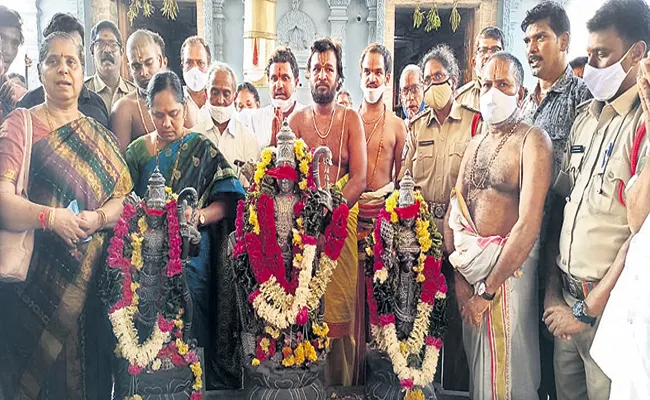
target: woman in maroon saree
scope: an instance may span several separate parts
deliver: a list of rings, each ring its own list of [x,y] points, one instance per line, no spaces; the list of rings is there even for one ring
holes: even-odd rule
[[[19,109],[7,116],[0,130],[0,229],[17,231],[35,230],[35,244],[26,282],[0,284],[0,398],[61,399],[103,398],[111,393],[97,393],[97,374],[87,368],[85,351],[100,348],[85,339],[93,336],[85,333],[87,300],[96,300],[92,280],[100,265],[108,228],[115,224],[121,212],[123,197],[133,188],[129,172],[113,135],[95,121],[80,114],[77,108],[77,99],[83,85],[83,47],[68,34],[54,33],[45,39],[39,57],[39,71],[46,94],[45,103],[29,110]],[[20,172],[26,141],[27,119],[31,120],[33,136],[28,195],[28,201],[15,194],[16,178]],[[69,208],[76,199],[78,215]]]

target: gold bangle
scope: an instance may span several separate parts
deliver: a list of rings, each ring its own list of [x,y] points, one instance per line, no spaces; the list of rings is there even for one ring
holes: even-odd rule
[[[48,217],[47,228],[48,230],[52,231],[56,216],[55,213],[56,212],[55,208],[50,208],[48,213]]]
[[[100,215],[100,226],[99,230],[103,230],[107,225],[107,217],[104,211],[101,208],[95,211]]]

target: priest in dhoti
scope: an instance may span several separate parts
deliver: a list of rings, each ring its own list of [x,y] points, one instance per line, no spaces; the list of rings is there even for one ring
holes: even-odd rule
[[[550,139],[545,132],[521,121],[518,105],[524,93],[522,85],[523,69],[516,57],[502,52],[491,57],[484,69],[481,110],[488,132],[471,140],[462,161],[456,187],[452,192],[448,217],[447,243],[453,240],[453,250],[448,258],[455,269],[456,293],[463,322],[463,340],[470,371],[470,398],[477,400],[537,398],[540,376],[537,319],[537,282],[538,240],[545,198],[549,186],[552,169],[552,149]],[[500,86],[491,86],[498,81]]]
[[[332,340],[327,369],[328,384],[334,386],[351,385],[355,368],[355,346],[364,344],[356,342],[353,333],[357,292],[358,256],[356,233],[357,229],[358,200],[366,185],[366,147],[361,119],[356,111],[335,104],[335,96],[343,82],[342,50],[340,46],[328,38],[314,41],[307,63],[306,75],[310,83],[313,105],[293,113],[289,119],[290,127],[297,137],[303,139],[312,150],[319,146],[327,146],[332,152],[332,165],[329,169],[329,176],[341,190],[350,208],[348,223],[348,237],[338,260],[337,266],[324,296],[325,308],[325,320],[329,327],[329,336]],[[328,178],[321,176],[321,184],[327,184]]]

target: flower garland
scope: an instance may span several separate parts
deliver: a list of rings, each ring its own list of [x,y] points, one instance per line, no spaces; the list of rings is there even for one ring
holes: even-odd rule
[[[317,193],[311,165],[313,156],[302,139],[294,141],[296,168],[275,165],[275,151],[270,147],[262,152],[255,172],[254,181],[246,200],[238,204],[236,223],[236,241],[233,252],[234,261],[241,269],[239,275],[255,316],[263,321],[264,331],[258,334],[255,355],[250,364],[255,366],[273,357],[279,352],[282,356],[281,365],[288,368],[308,365],[317,360],[319,351],[324,351],[329,344],[327,325],[313,322],[313,315],[317,310],[335,268],[347,235],[347,222],[349,210],[339,191],[333,190],[334,209],[327,217],[323,216]],[[295,226],[291,239],[293,261],[291,273],[287,274],[282,251],[278,243],[273,197],[274,189],[268,178],[289,179],[298,183],[300,193],[293,210]],[[324,237],[325,246],[319,260],[317,253],[317,238],[321,233]],[[302,326],[296,334],[291,330]],[[319,266],[314,273],[315,262]]]
[[[418,399],[423,395],[420,388],[431,383],[435,374],[443,336],[446,328],[444,318],[447,288],[445,279],[441,272],[441,235],[437,230],[427,206],[419,191],[415,191],[415,205],[401,208],[397,207],[399,191],[394,191],[388,198],[384,209],[379,214],[372,237],[372,251],[369,247],[365,249],[369,257],[366,266],[366,295],[369,308],[372,335],[379,349],[387,353],[403,388],[407,391],[405,399]],[[394,291],[387,282],[392,274],[400,273],[395,268],[388,270],[383,258],[393,256],[384,253],[384,240],[381,236],[381,225],[389,223],[396,233],[400,220],[415,218],[414,228],[420,249],[417,265],[413,268],[420,287],[420,294],[413,328],[405,340],[398,339],[391,302],[395,295]],[[419,366],[413,364],[412,359],[422,360]]]
[[[201,400],[203,384],[202,379],[202,369],[195,349],[183,342],[182,295],[179,283],[182,278],[183,261],[180,259],[182,242],[177,214],[177,196],[167,187],[166,210],[149,210],[143,200],[139,208],[129,202],[125,204],[122,216],[118,221],[114,230],[114,235],[110,242],[108,259],[110,282],[109,297],[116,298],[109,310],[109,316],[117,341],[116,354],[129,362],[128,372],[132,375],[139,375],[145,367],[155,371],[159,370],[164,359],[169,359],[175,367],[188,366],[192,370],[194,378],[190,400]],[[140,286],[136,279],[139,274],[133,274],[134,269],[137,273],[143,268],[142,247],[145,233],[149,230],[145,215],[162,216],[166,213],[167,231],[169,239],[168,261],[166,270],[164,287],[171,288],[165,292],[162,300],[163,308],[159,313],[150,335],[142,344],[135,327],[135,315],[138,309],[139,299],[137,292]],[[141,395],[135,394],[128,399],[141,399]],[[120,293],[116,297],[111,292]],[[136,232],[129,235],[130,230]]]

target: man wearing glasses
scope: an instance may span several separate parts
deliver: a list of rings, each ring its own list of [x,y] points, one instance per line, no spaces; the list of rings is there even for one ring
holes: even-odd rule
[[[135,85],[122,78],[120,74],[123,53],[121,35],[116,25],[112,22],[104,19],[94,26],[91,31],[91,38],[92,40],[90,50],[93,57],[93,61],[95,69],[95,74],[87,79],[85,83],[86,88],[96,93],[101,97],[110,112],[112,106],[118,99],[135,90]]]
[[[400,86],[400,100],[405,118],[407,129],[410,121],[420,112],[424,110],[425,104],[423,100],[422,75],[422,72],[419,66],[412,64],[408,64],[402,71],[399,82]]]
[[[481,76],[484,66],[491,55],[503,50],[504,34],[498,27],[488,26],[482,30],[475,40],[475,53],[472,59],[472,63],[475,74],[475,79],[467,83],[459,89],[456,95],[456,101],[461,104],[475,111],[479,111],[479,101],[481,90]]]

